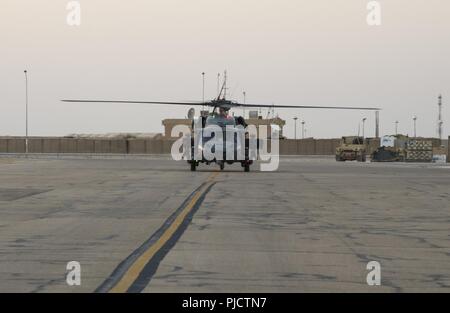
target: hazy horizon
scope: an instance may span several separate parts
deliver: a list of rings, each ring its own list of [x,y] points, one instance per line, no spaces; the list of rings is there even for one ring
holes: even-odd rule
[[[399,120],[399,133],[413,135],[413,116],[417,115],[417,135],[422,136],[436,136],[437,98],[440,93],[443,97],[444,139],[449,135],[450,63],[450,2],[410,0],[380,1],[382,8],[382,26],[371,27],[366,24],[367,0],[304,1],[296,0],[251,0],[231,1],[214,0],[90,1],[81,0],[81,26],[67,26],[67,1],[42,0],[30,3],[23,0],[3,0],[0,13],[1,69],[0,105],[1,111],[0,135],[25,135],[25,114],[24,69],[28,70],[30,79],[29,126],[31,136],[57,136],[75,133],[141,132],[163,132],[162,118],[184,118],[188,108],[157,105],[89,104],[63,104],[59,99],[111,99],[153,101],[202,100],[202,72],[206,73],[206,99],[215,98],[217,73],[228,70],[231,98],[242,101],[242,91],[247,91],[247,102],[271,104],[380,107],[380,135],[394,134],[395,120]],[[330,138],[356,134],[362,117],[367,117],[366,136],[374,136],[374,112],[300,109],[296,110],[280,110],[276,113],[288,122],[283,134],[293,138],[294,130],[293,116],[306,121],[307,135],[319,138]]]

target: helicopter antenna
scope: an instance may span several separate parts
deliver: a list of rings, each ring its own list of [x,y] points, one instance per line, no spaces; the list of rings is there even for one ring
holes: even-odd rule
[[[221,100],[220,99],[223,92],[223,96],[222,100],[224,100],[226,99],[227,83],[227,72],[225,69],[224,74],[224,79],[222,87],[218,96],[217,100]]]
[[[217,97],[218,97],[217,99],[221,98],[220,97],[220,73],[218,73],[217,76]]]
[[[229,88],[231,91],[229,97],[232,98],[233,98],[233,97],[236,93],[236,91],[240,86],[238,82],[236,82],[233,86],[233,88]]]
[[[224,100],[226,99],[227,87],[227,72],[225,69],[224,74],[224,94],[223,98]]]
[[[267,117],[267,119],[271,118],[274,118],[274,104],[271,105],[273,106],[268,108],[266,119]]]

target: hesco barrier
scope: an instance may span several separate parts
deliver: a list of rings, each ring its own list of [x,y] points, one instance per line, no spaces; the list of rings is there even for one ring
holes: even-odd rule
[[[433,158],[433,144],[431,140],[413,139],[407,140],[406,161],[409,162],[431,162]]]
[[[127,140],[113,139],[85,139],[63,138],[38,138],[34,137],[28,139],[28,153],[46,153],[50,154],[69,153],[92,153],[106,154],[110,153],[121,154],[128,154],[128,144]],[[25,153],[25,138],[0,138],[0,153]]]
[[[171,150],[172,145],[176,139],[155,138],[141,139],[124,139],[92,138],[86,139],[58,137],[30,137],[28,143],[29,153],[46,153],[57,154],[61,153],[86,154],[169,154]],[[340,139],[309,139],[284,139],[279,141],[280,155],[334,155],[336,147],[340,144]],[[25,153],[25,138],[21,137],[0,137],[0,153]],[[368,155],[379,146],[379,139],[368,139]]]
[[[293,139],[283,139],[285,140],[280,140],[279,145],[280,151],[280,155],[334,155],[336,148],[340,143],[340,139],[301,139],[297,140]]]
[[[31,137],[28,141],[29,153],[43,153],[54,154],[65,153],[106,154],[169,154],[175,139],[166,139],[162,138],[154,139],[105,139],[101,138],[93,139],[61,138],[53,137]],[[337,139],[302,139],[298,140],[288,139],[280,140],[280,155],[333,155],[337,146],[341,140]],[[0,139],[0,153],[25,153],[25,138],[21,137],[4,137]]]

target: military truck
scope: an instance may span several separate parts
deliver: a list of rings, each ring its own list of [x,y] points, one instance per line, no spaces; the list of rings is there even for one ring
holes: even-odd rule
[[[393,147],[389,147],[381,146],[374,151],[371,156],[371,162],[404,162],[406,159],[406,150],[403,148]]]
[[[336,161],[353,161],[355,160],[359,162],[366,162],[366,146],[363,137],[355,136],[344,136],[341,141],[341,145],[336,148]]]
[[[407,143],[409,139],[408,136],[401,135],[397,135],[383,136],[381,139],[380,146],[372,153],[371,158],[371,162],[405,162],[407,155]]]

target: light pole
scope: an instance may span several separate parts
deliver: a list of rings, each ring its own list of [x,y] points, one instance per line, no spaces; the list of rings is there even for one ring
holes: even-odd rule
[[[25,80],[25,122],[25,153],[28,154],[28,79],[27,70],[24,70]]]
[[[294,137],[296,141],[297,138],[297,123],[298,117],[295,117],[294,118],[293,117],[295,126],[294,133]]]
[[[442,115],[442,95],[439,95],[438,100],[438,136],[441,141],[442,139],[442,128],[443,124]]]
[[[416,130],[417,130],[416,126],[417,116],[415,116],[413,117],[414,129],[414,135],[415,139],[417,137],[417,133]]]
[[[243,91],[243,103],[246,104],[246,91]],[[245,107],[243,107],[243,116],[245,119]]]
[[[362,121],[362,129],[363,127],[362,131],[362,135],[364,139],[365,137],[365,122],[367,118],[363,118]]]
[[[205,72],[202,72],[202,103],[204,104],[205,102]],[[204,106],[203,104],[202,107],[202,111],[204,111]]]
[[[397,119],[395,122],[395,134],[398,135],[398,126],[399,122]]]
[[[305,121],[304,120],[301,122],[302,126],[302,139],[306,138],[305,137]]]
[[[202,100],[204,104],[205,101],[205,72],[202,72]]]

